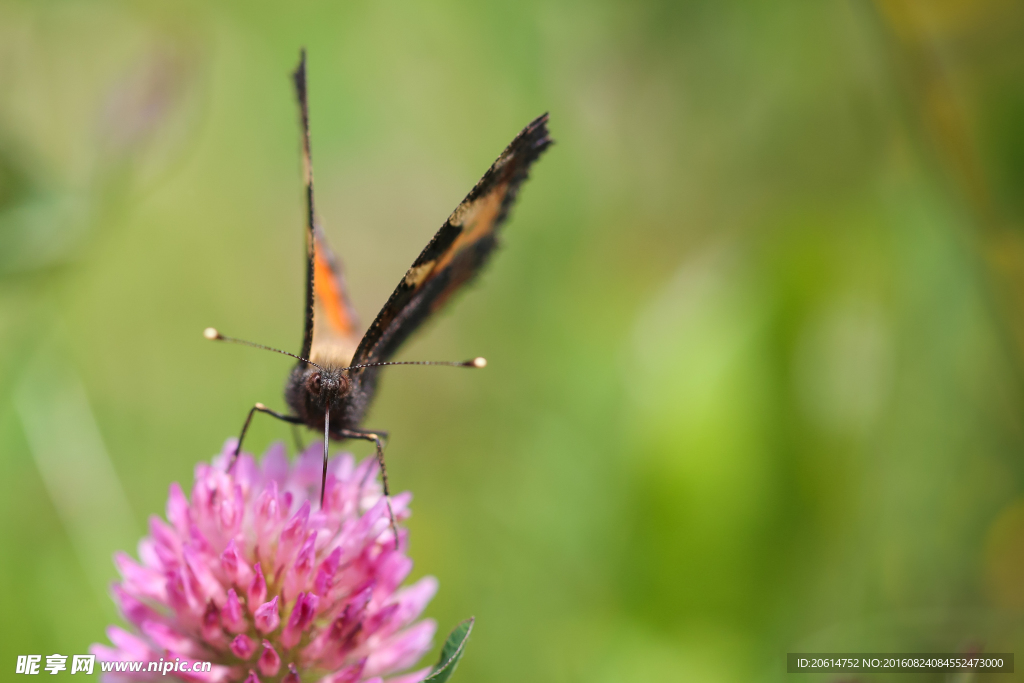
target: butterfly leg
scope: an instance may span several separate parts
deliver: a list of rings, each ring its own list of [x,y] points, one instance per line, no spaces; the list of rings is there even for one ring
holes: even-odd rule
[[[371,441],[375,444],[377,461],[381,472],[384,494],[395,542],[395,547],[397,551],[399,537],[390,501],[389,487],[383,452],[383,442],[388,436],[387,432],[342,429],[338,432],[344,439],[355,439]]]
[[[228,470],[230,472],[233,468],[241,451],[242,444],[253,417],[254,413],[259,412],[265,413],[283,421],[293,424],[303,424],[300,418],[279,413],[268,408],[261,403],[256,403],[250,410],[244,423]]]
[[[303,442],[299,429],[299,422],[293,422],[291,429],[293,439],[297,454],[298,453],[302,453],[305,449],[305,445]]]

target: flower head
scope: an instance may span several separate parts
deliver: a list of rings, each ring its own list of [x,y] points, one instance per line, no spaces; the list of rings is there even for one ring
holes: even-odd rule
[[[407,532],[400,530],[397,550],[386,504],[376,477],[376,463],[371,457],[357,464],[349,454],[331,459],[322,510],[318,503],[321,471],[320,446],[311,446],[290,466],[282,444],[271,446],[259,465],[245,452],[228,472],[235,442],[231,439],[211,464],[197,464],[191,498],[186,498],[178,484],[171,484],[165,521],[154,515],[150,521],[150,534],[139,543],[139,563],[122,552],[114,557],[123,580],[113,584],[113,596],[133,631],[111,626],[107,632],[113,647],[96,644],[91,649],[100,661],[212,661],[211,672],[148,672],[107,674],[111,681],[179,680],[212,682],[351,683],[375,681],[413,666],[430,647],[436,624],[431,620],[415,621],[434,594],[438,584],[432,576],[400,589],[413,564],[404,553]],[[391,499],[396,520],[407,518],[410,494],[403,493]],[[425,669],[389,680],[393,683],[418,683],[430,672]]]

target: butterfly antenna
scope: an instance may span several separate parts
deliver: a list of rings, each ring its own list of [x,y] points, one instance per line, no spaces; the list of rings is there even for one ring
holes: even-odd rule
[[[466,361],[413,361],[381,362],[355,365],[346,367],[341,369],[346,370],[370,367],[401,365],[434,365],[456,367],[465,367],[482,368],[486,367],[487,363],[486,359],[482,357],[477,357]]]
[[[289,356],[314,366],[322,370],[324,369],[317,364],[307,359],[300,356],[283,350],[252,342],[235,338],[228,337],[221,334],[215,328],[209,327],[204,330],[203,335],[208,340],[222,341],[250,346],[256,348],[274,352]]]

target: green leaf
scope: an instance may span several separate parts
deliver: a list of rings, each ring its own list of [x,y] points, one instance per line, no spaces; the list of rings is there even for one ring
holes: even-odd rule
[[[456,625],[447,639],[442,649],[439,660],[423,683],[445,683],[453,673],[462,655],[475,621],[474,616]]]

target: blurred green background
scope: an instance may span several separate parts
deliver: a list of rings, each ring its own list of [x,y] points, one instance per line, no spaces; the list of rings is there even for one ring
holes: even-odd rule
[[[367,425],[390,430],[389,467],[394,489],[415,492],[411,551],[418,575],[436,574],[442,588],[428,610],[444,632],[468,614],[479,620],[458,681],[782,681],[788,651],[1014,651],[1024,656],[1024,95],[1024,5],[1006,0],[793,3],[552,1],[548,2],[25,2],[1,0],[0,34],[0,667],[13,666],[16,653],[81,653],[117,618],[106,593],[115,548],[133,549],[150,514],[162,514],[169,482],[190,483],[193,464],[216,453],[255,400],[279,408],[289,359],[203,341],[204,326],[295,351],[301,339],[302,214],[296,113],[288,76],[304,44],[310,53],[311,118],[319,210],[365,322],[370,320],[424,244],[513,135],[535,115],[549,110],[556,144],[537,166],[506,229],[504,248],[480,281],[400,353],[403,359],[489,358],[486,372],[409,368],[388,372]],[[249,447],[290,437],[285,425],[257,418]]]

